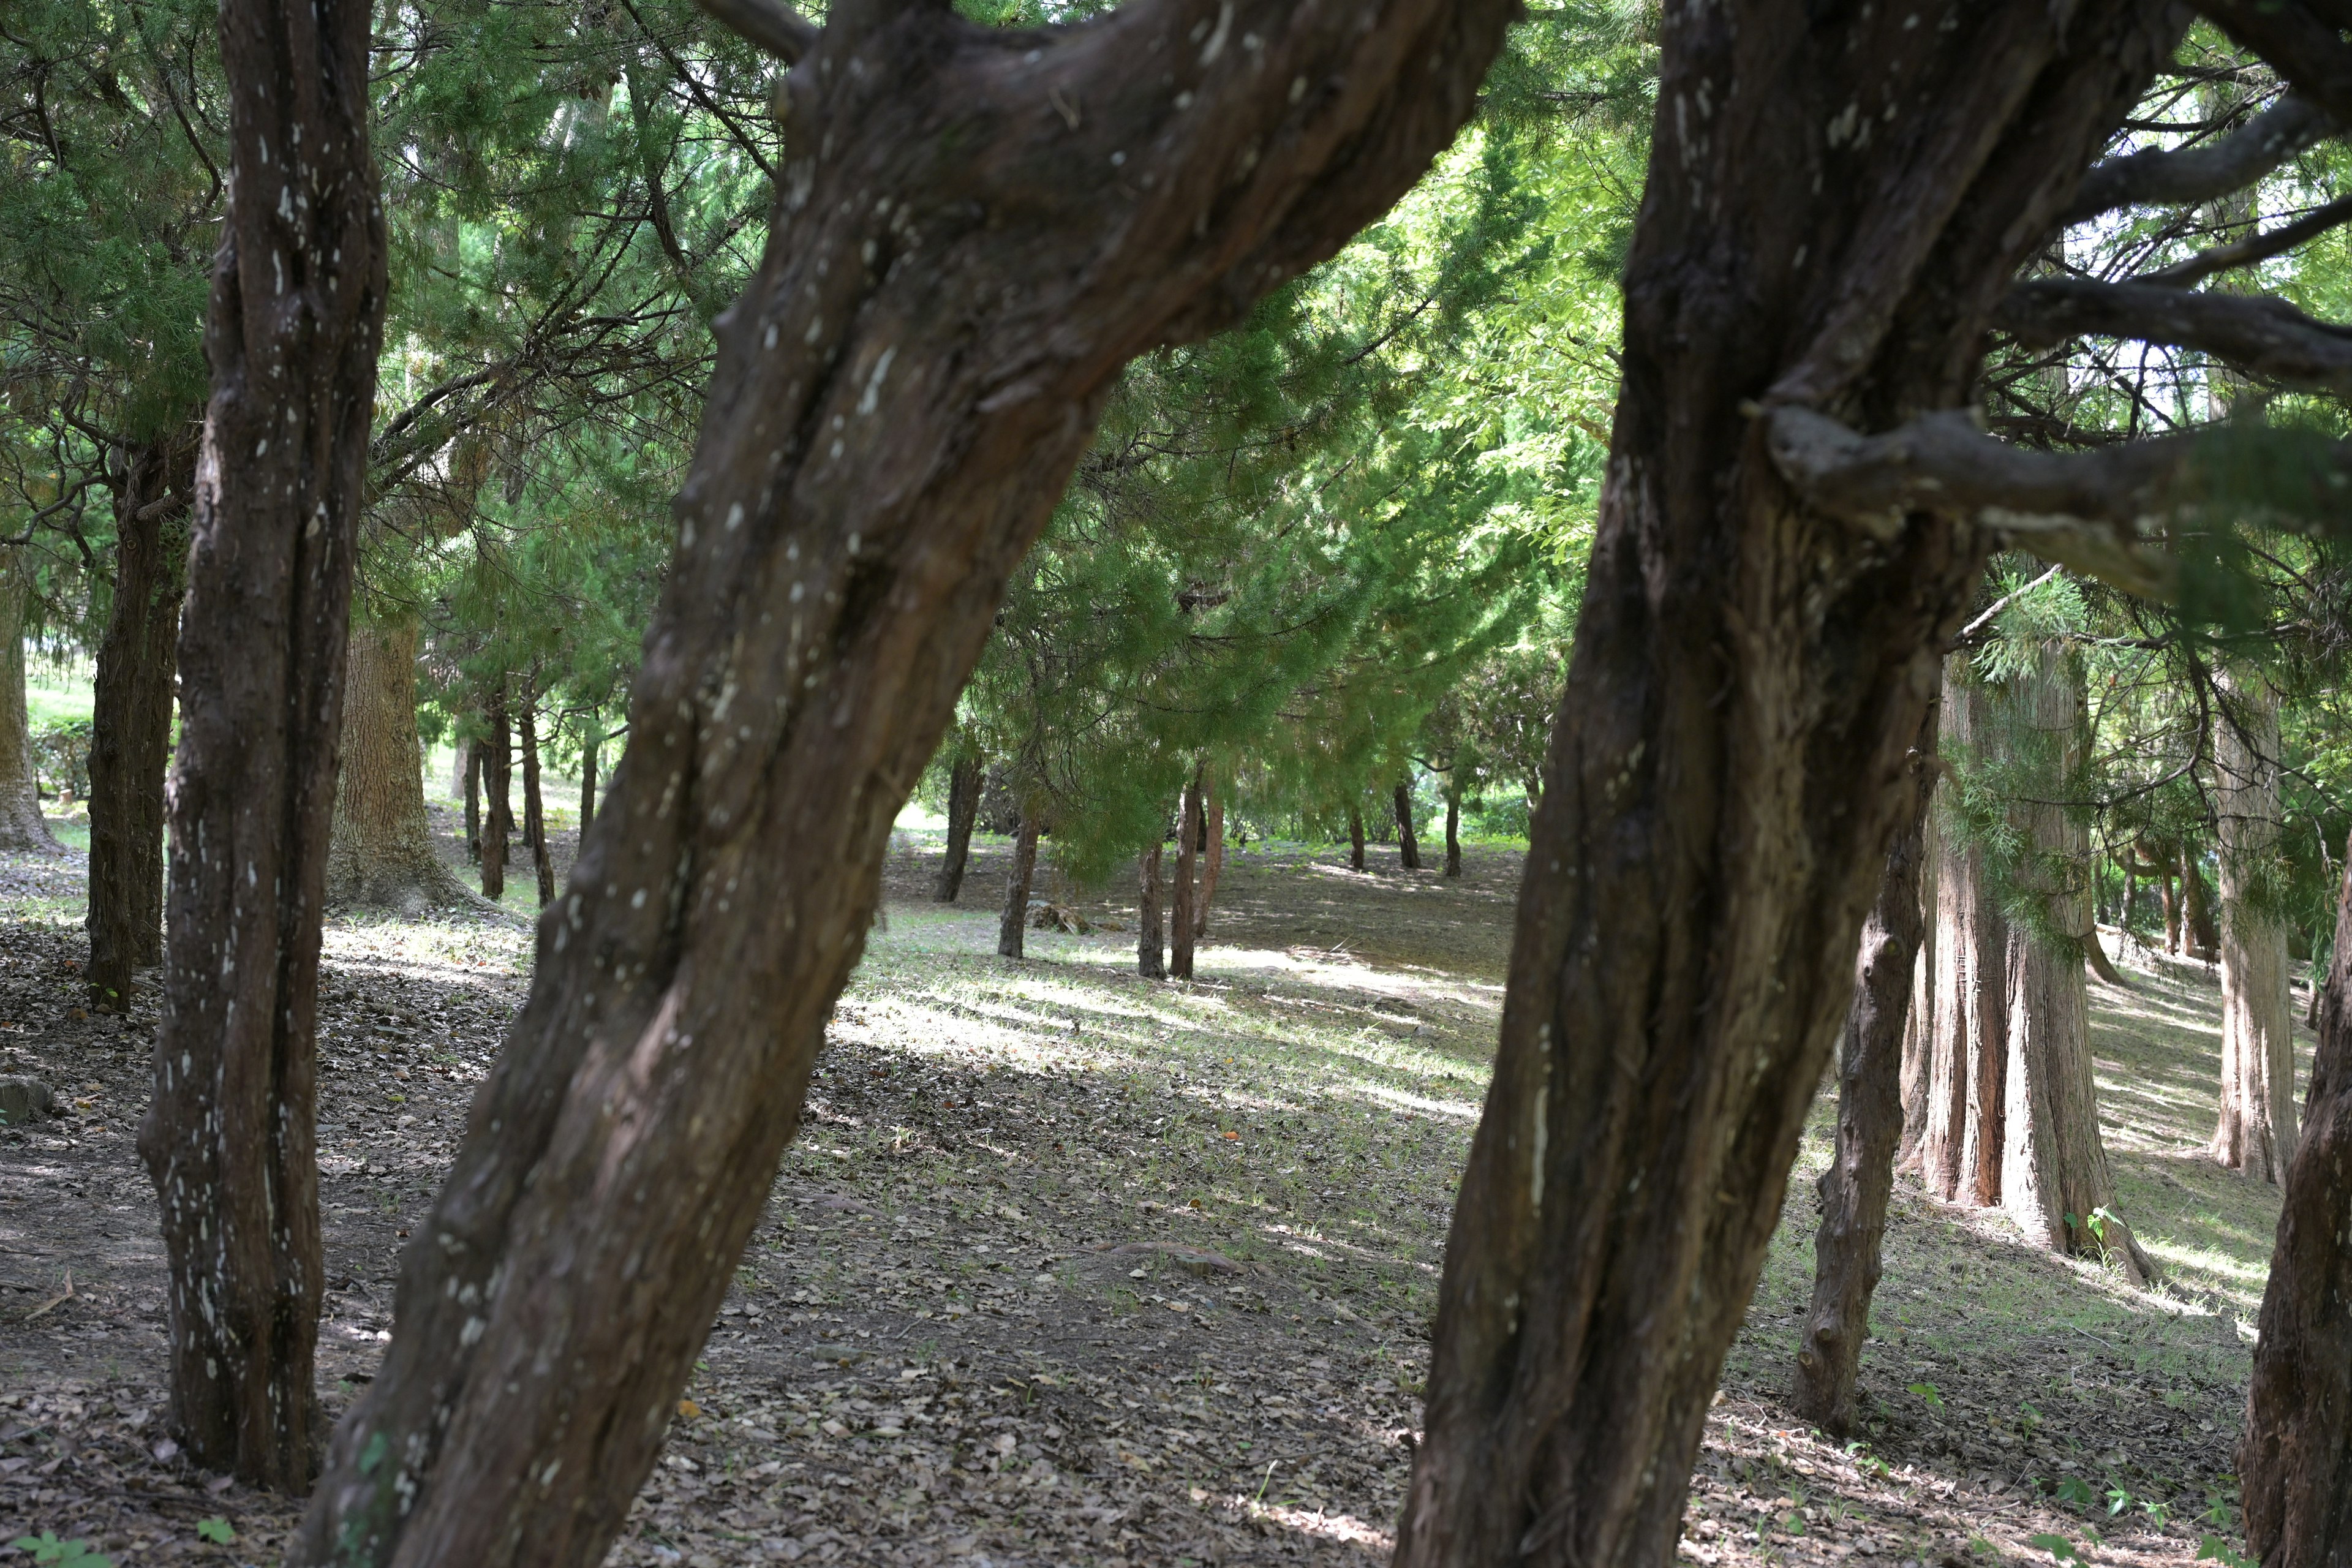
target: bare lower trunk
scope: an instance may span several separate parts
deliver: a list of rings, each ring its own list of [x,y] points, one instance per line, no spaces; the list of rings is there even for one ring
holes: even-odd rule
[[[1838,1116],[1832,1161],[1815,1184],[1822,1212],[1816,1236],[1816,1273],[1804,1338],[1796,1358],[1791,1403],[1796,1412],[1842,1441],[1853,1426],[1855,1385],[1861,1347],[1868,1331],[1870,1303],[1882,1269],[1882,1243],[1902,1128],[1901,1072],[1916,961],[1925,924],[1920,900],[1925,833],[1936,778],[1937,723],[1932,709],[1913,755],[1913,812],[1889,851],[1877,898],[1864,928],[1852,1003],[1840,1047]]]
[[[951,718],[1015,567],[1053,513],[1126,361],[1234,322],[1263,294],[1322,259],[1422,174],[1467,118],[1510,11],[1503,0],[1392,0],[1375,15],[1270,0],[1137,0],[1092,20],[1035,30],[988,27],[940,5],[838,5],[814,37],[775,7],[739,7],[798,63],[777,87],[785,155],[758,277],[713,326],[717,354],[672,555],[633,688],[628,751],[566,897],[541,916],[531,994],[484,1086],[446,1186],[404,1259],[394,1339],[373,1384],[344,1426],[291,1559],[297,1564],[578,1568],[602,1561],[649,1470],[800,1116],[826,1020],[870,930],[893,822]]]
[[[2263,1568],[2328,1568],[2352,1558],[2352,1249],[2343,1239],[2352,1233],[2352,845],[2347,845],[2340,888],[2333,960],[2321,1004],[2318,1038],[2300,1139],[2286,1163],[2275,1245],[2258,1321],[2245,1420],[2237,1455],[2248,1555]]]
[[[1922,815],[1919,867],[1920,935],[1913,964],[1913,978],[1905,1021],[1900,1089],[1904,1120],[1895,1168],[1916,1173],[1920,1170],[1928,1121],[1937,973],[1938,869],[1943,852],[1935,798],[1940,780],[1929,785],[1928,805]]]
[[[591,717],[584,728],[582,753],[582,770],[579,822],[580,839],[583,842],[593,822],[596,808],[601,741],[600,730],[594,719]]]
[[[413,912],[461,900],[464,891],[436,854],[424,795],[414,679],[420,629],[414,616],[378,625],[353,625],[350,639],[340,763],[325,892],[330,902]]]
[[[112,606],[97,658],[89,766],[89,963],[85,973],[93,1005],[119,1011],[127,1005],[133,970],[161,963],[163,948],[165,802],[185,549],[184,507],[194,480],[189,436],[183,432],[131,451],[116,508],[117,538]]]
[[[1194,935],[1196,942],[1206,938],[1210,914],[1222,869],[1224,849],[1224,800],[1214,785],[1213,771],[1203,773],[1203,790],[1206,802],[1206,842],[1200,890],[1195,912]]]
[[[1351,868],[1360,872],[1366,868],[1366,833],[1360,808],[1350,806],[1349,825]]]
[[[479,861],[482,894],[495,902],[502,898],[510,850],[513,825],[511,796],[512,741],[505,683],[501,682],[491,689],[484,710],[489,731],[484,742],[482,773],[485,795]]]
[[[1984,849],[1953,825],[1936,832],[1939,856],[1933,876],[1937,892],[1934,944],[1936,962],[1925,1129],[1921,1147],[1922,1181],[1927,1190],[1946,1201],[1987,1205],[1998,1202],[2007,1045],[2009,931],[1987,868]],[[1960,753],[1992,743],[1992,693],[1974,678],[1966,652],[1946,659],[1940,709],[1942,735]]]
[[[538,900],[542,908],[553,900],[555,888],[551,858],[548,848],[541,768],[536,689],[533,676],[525,675],[521,687],[519,714],[519,734],[521,751],[524,802],[523,838],[535,869]]]
[[[367,138],[369,7],[344,0],[223,0],[219,21],[233,181],[206,324],[211,395],[198,472],[181,653],[184,725],[173,776],[167,1009],[155,1048],[155,1094],[139,1143],[159,1194],[171,1280],[172,1413],[178,1438],[194,1463],[290,1492],[307,1487],[320,1451],[312,1360],[325,1273],[317,1202],[314,1005],[342,701],[352,575],[386,294],[383,222]]]
[[[957,899],[968,861],[970,843],[978,812],[983,775],[981,761],[975,754],[960,755],[950,769],[945,855],[936,879],[933,895],[936,901],[953,902]]]
[[[2098,928],[2095,922],[2086,931],[2082,939],[2085,962],[2093,974],[2105,984],[2127,990],[2132,988],[2128,980],[2118,972],[2105,952]]]
[[[481,789],[487,754],[486,742],[477,739],[467,742],[464,784],[464,826],[468,861],[479,865],[482,856]]]
[[[1138,973],[1143,978],[1156,980],[1165,977],[1161,875],[1162,845],[1155,839],[1139,858]]]
[[[2220,1118],[2209,1152],[2218,1163],[2261,1180],[2278,1183],[2293,1158],[2296,1127],[2287,927],[2276,906],[2285,880],[2278,856],[2280,731],[2276,700],[2260,676],[2233,677],[2224,672],[2223,684],[2237,700],[2214,731],[2214,801],[2219,836],[2222,1024]]]
[[[1857,939],[1906,804],[1906,759],[1936,688],[1937,654],[1971,596],[1987,541],[1927,516],[1890,517],[1875,538],[1803,508],[1775,470],[1754,415],[1759,398],[1874,412],[1958,407],[1970,394],[1989,305],[2051,233],[2073,184],[2169,53],[2186,13],[2157,26],[2137,0],[1948,8],[1935,26],[1874,24],[1792,0],[1727,0],[1665,9],[1648,184],[1625,272],[1623,376],[1576,641],[1531,837],[1494,1074],[1447,1242],[1425,1425],[1399,1531],[1398,1568],[1654,1568],[1671,1562],[1706,1411],[1763,1261],[1814,1089],[1852,1000]],[[1820,133],[1847,102],[1917,104],[1968,135]]]
[[[1015,829],[1013,857],[1009,866],[1006,895],[1000,925],[998,950],[1001,956],[1018,958],[1024,956],[1031,893],[1036,860],[1040,826],[1034,810],[1024,810]]]
[[[1178,826],[1178,849],[1170,916],[1171,947],[1169,971],[1171,977],[1186,980],[1192,979],[1197,911],[1198,847],[1205,830],[1202,788],[1202,772],[1198,767],[1182,793]]]
[[[22,548],[0,549],[0,850],[15,853],[53,854],[61,850],[41,811],[26,700],[24,637],[25,610],[32,584]]]
[[[1405,870],[1420,869],[1421,865],[1414,828],[1412,800],[1410,784],[1401,782],[1395,785],[1393,794],[1395,820],[1399,836],[1401,864]]]
[[[1446,807],[1444,822],[1445,860],[1444,875],[1452,879],[1459,879],[1462,874],[1462,857],[1459,833],[1460,798],[1457,793],[1450,789],[1446,795]]]
[[[2182,926],[2179,899],[2176,891],[2178,874],[2177,865],[2168,865],[2161,873],[2160,900],[2163,918],[2166,950],[2168,954],[2179,954],[2182,943]]]
[[[2209,963],[2215,960],[2219,941],[2218,926],[2195,845],[2184,842],[2180,867],[2182,937],[2186,955]]]

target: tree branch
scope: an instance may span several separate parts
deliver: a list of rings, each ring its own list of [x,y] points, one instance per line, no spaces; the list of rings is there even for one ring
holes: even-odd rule
[[[696,0],[704,12],[763,51],[789,64],[795,63],[815,45],[820,30],[779,0]]]
[[[2271,230],[2254,233],[2236,241],[2207,248],[2176,265],[2129,279],[2134,283],[2181,288],[2190,287],[2214,273],[2255,264],[2285,252],[2327,230],[2352,220],[2352,197],[2344,197],[2326,204],[2293,221]]]
[[[2315,15],[2311,6],[2288,0],[2195,0],[2197,6],[2236,42],[2260,55],[2300,95],[2309,99],[2340,123],[2352,124],[2352,47],[2347,47],[2335,18]]]
[[[2034,280],[2015,286],[1994,311],[1993,323],[2030,347],[2047,347],[2076,336],[2100,336],[2184,347],[2206,353],[2245,373],[2287,384],[2352,393],[2352,329],[2315,319],[2284,301],[2264,298],[2194,292],[2144,280],[2116,284],[2071,279]]]
[[[2235,132],[2208,144],[2174,151],[2147,151],[2099,163],[2088,172],[2063,222],[2075,225],[2121,206],[2188,205],[2212,200],[2253,184],[2303,150],[2340,132],[2336,121],[2309,100],[2290,94]]]

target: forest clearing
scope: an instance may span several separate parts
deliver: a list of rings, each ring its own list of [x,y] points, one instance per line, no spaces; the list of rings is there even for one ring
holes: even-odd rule
[[[1500,1001],[1518,854],[1473,847],[1461,880],[1404,871],[1383,846],[1355,873],[1343,846],[1236,851],[1195,982],[1176,989],[1132,974],[1132,902],[1074,900],[1094,934],[1034,931],[1025,961],[998,957],[994,912],[931,900],[940,834],[900,829],[888,863],[887,916],[830,1028],[803,1129],[612,1563],[1068,1565],[1385,1563],[1418,1424],[1437,1268]],[[1897,1189],[1855,1447],[1832,1442],[1789,1410],[1784,1394],[1812,1275],[1811,1179],[1826,1158],[1834,1090],[1817,1104],[1766,1268],[1712,1412],[1679,1557],[1696,1563],[1993,1561],[2039,1557],[2033,1535],[2063,1534],[2100,1563],[2188,1563],[2226,1497],[2277,1195],[2204,1157],[2220,1037],[2210,969],[2142,953],[2131,993],[2095,987],[2093,1037],[2119,1203],[2166,1272],[2160,1293],[2028,1246],[2005,1221]],[[0,893],[0,1007],[16,1031],[3,1067],[71,1086],[74,1114],[57,1131],[0,1133],[0,1518],[88,1539],[125,1562],[270,1562],[296,1516],[285,1501],[192,1468],[164,1436],[152,1197],[131,1152],[154,1014],[77,1018],[78,866],[16,859]],[[440,1183],[469,1098],[520,996],[528,955],[520,924],[484,915],[408,923],[364,916],[330,923],[322,980],[321,1179],[330,1282],[318,1376],[335,1410],[379,1363],[397,1252]],[[980,840],[973,889],[1000,886],[1010,845]],[[194,1531],[213,1518],[237,1534],[216,1546]]]

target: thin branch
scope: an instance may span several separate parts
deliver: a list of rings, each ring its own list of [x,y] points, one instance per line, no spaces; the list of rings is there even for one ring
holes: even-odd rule
[[[2352,221],[2352,197],[2343,197],[2328,203],[2294,220],[2272,230],[2252,234],[2234,242],[2210,247],[2173,266],[2132,279],[2131,282],[2187,289],[2218,272],[2257,264],[2291,249],[2328,230]]]
[[[1955,637],[1951,646],[1954,650],[1971,647],[2006,609],[2021,597],[2058,576],[2065,569],[2060,565],[2053,565],[2039,577],[2028,584],[2003,595],[1969,623]]]
[[[820,30],[779,0],[697,0],[697,4],[710,16],[767,53],[789,64],[795,63],[815,45]]]
[[[2318,320],[2283,301],[2266,298],[2193,292],[2147,282],[2113,284],[2077,279],[2037,279],[2014,286],[1994,311],[1994,323],[2031,348],[2047,347],[2074,336],[2100,336],[2194,349],[2210,354],[2243,373],[2287,384],[2352,393],[2352,329]]]
[[[2345,44],[2339,16],[2315,14],[2312,5],[2289,0],[2195,0],[2196,5],[2238,44],[2260,55],[2300,95],[2310,99],[2341,122],[2352,125],[2352,47]]]
[[[2303,150],[2338,132],[2338,124],[2324,110],[2305,98],[2290,94],[2239,130],[2210,144],[2184,150],[2146,151],[2103,163],[2089,170],[2063,221],[2078,224],[2120,206],[2189,205],[2210,201],[2252,184]]]

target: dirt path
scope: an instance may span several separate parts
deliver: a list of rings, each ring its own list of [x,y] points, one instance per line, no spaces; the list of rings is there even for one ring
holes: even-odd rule
[[[1382,1562],[1409,1463],[1441,1246],[1497,1014],[1517,858],[1474,850],[1465,882],[1398,872],[1391,849],[1359,876],[1332,853],[1237,854],[1195,985],[1149,984],[1132,977],[1132,930],[1035,933],[1025,963],[993,956],[1002,847],[984,847],[959,908],[928,902],[928,847],[910,837],[890,862],[888,917],[838,1015],[802,1132],[614,1563],[1363,1563]],[[2021,1247],[1990,1221],[1902,1197],[1864,1380],[1872,1426],[1864,1447],[1843,1452],[1807,1434],[1775,1404],[1810,1274],[1810,1195],[1801,1173],[1701,1458],[1685,1555],[1694,1562],[1932,1562],[1976,1551],[2048,1561],[2027,1539],[2063,1532],[2095,1561],[2187,1563],[2208,1490],[2228,1471],[2246,1355],[2221,1290],[2166,1300]],[[26,1530],[92,1540],[121,1562],[270,1563],[292,1515],[284,1503],[191,1471],[161,1434],[160,1250],[131,1131],[145,1092],[152,1000],[125,1024],[77,1016],[78,865],[0,869],[0,1072],[33,1071],[70,1094],[68,1121],[0,1134],[0,1542]],[[328,933],[321,1152],[331,1290],[320,1357],[322,1397],[341,1409],[382,1354],[398,1250],[444,1170],[469,1097],[523,992],[524,931],[492,916],[436,924],[340,923]],[[2180,1198],[2133,1219],[2226,1281],[2242,1265],[2190,1216],[2231,1200],[2220,1231],[2258,1231],[2260,1195],[2223,1190],[2161,1125],[2116,1154],[2126,1188]],[[2137,999],[2178,1011],[2179,1072],[2193,1078],[2195,985]],[[2088,1514],[2042,1495],[2071,1476],[2099,1499]],[[1064,900],[1090,921],[1116,928],[1132,909]],[[198,1540],[205,1519],[236,1530],[233,1544]]]

